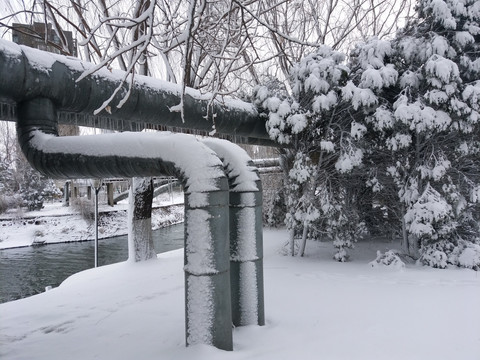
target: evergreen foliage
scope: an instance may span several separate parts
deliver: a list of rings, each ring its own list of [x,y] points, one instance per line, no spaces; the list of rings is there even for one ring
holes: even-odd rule
[[[12,208],[23,206],[30,211],[42,209],[44,201],[61,195],[61,191],[56,186],[53,180],[44,177],[30,166],[26,160],[19,154],[17,161],[10,163],[5,159],[0,159],[0,213]]]
[[[271,138],[288,147],[284,155],[284,162],[287,166],[285,200],[287,208],[286,223],[290,230],[299,232],[303,227],[303,241],[307,235],[307,228],[312,236],[326,236],[332,239],[338,251],[334,258],[340,261],[345,261],[349,258],[346,249],[351,248],[359,235],[363,232],[364,228],[355,207],[350,205],[358,196],[355,186],[351,186],[354,179],[352,171],[362,163],[363,151],[357,144],[362,139],[364,126],[356,123],[353,128],[348,113],[349,102],[344,100],[349,70],[343,63],[344,55],[325,46],[318,49],[316,53],[306,57],[291,70],[292,96],[281,97],[276,95],[271,96],[267,88],[258,88],[256,94],[256,103],[269,111],[267,125]]]
[[[462,248],[464,243],[477,243],[479,239],[479,204],[475,197],[480,180],[479,173],[479,149],[480,129],[479,102],[480,86],[479,32],[480,9],[476,1],[433,1],[427,0],[418,2],[418,19],[411,21],[397,36],[384,51],[383,64],[373,61],[377,68],[364,56],[377,41],[373,40],[361,47],[356,58],[359,70],[357,74],[361,85],[375,89],[379,104],[374,113],[365,118],[366,124],[375,153],[367,164],[377,174],[382,174],[382,179],[371,179],[371,183],[378,184],[389,193],[397,192],[398,196],[396,203],[390,198],[389,207],[399,214],[405,227],[404,246],[412,254],[419,251],[420,260],[427,265],[441,267],[458,262],[448,254],[455,253],[457,247]],[[397,75],[396,81],[380,83],[375,70],[379,73],[396,71]],[[378,155],[386,152],[390,158],[378,162]]]
[[[43,207],[44,201],[61,195],[60,190],[56,187],[55,183],[52,179],[48,179],[35,170],[26,162],[21,164],[19,169],[20,179],[18,186],[19,186],[19,190],[22,200],[22,206],[26,207],[30,211],[41,210]]]
[[[4,212],[10,208],[15,206],[18,201],[18,197],[15,192],[15,174],[6,158],[0,158],[0,213]]]
[[[342,262],[348,258],[346,251],[366,229],[372,233],[393,229],[402,234],[404,250],[417,257],[426,265],[443,268],[449,264],[465,266],[460,259],[463,253],[470,268],[479,268],[480,214],[480,4],[473,0],[420,0],[417,7],[418,17],[410,22],[390,41],[374,38],[356,46],[346,67],[343,55],[326,47],[305,58],[291,70],[291,96],[281,98],[261,88],[256,93],[257,104],[269,111],[267,126],[272,139],[291,148],[286,193],[288,212],[286,220],[288,228],[308,228],[311,236],[322,234],[331,238],[338,251],[334,258]]]

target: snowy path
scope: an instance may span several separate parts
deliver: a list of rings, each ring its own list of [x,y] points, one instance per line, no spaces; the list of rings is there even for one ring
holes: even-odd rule
[[[73,276],[56,289],[33,297],[0,305],[0,358],[14,359],[117,359],[296,359],[394,360],[435,359],[479,360],[480,356],[480,275],[472,270],[458,269],[441,270],[411,266],[402,271],[368,267],[367,262],[374,259],[376,249],[384,250],[388,244],[359,243],[351,263],[341,264],[333,261],[331,244],[309,244],[306,259],[281,256],[279,250],[288,237],[284,231],[265,230],[265,269],[266,327],[237,328],[234,333],[234,352],[227,353],[207,346],[184,347],[183,251],[176,251],[160,255],[159,260],[140,264],[122,263],[84,272]]]

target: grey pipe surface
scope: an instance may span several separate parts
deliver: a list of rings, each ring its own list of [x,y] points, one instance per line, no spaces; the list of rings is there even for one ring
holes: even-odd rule
[[[230,267],[232,306],[232,321],[235,326],[256,325],[265,325],[264,298],[263,262],[263,246],[262,187],[258,171],[253,162],[246,152],[238,146],[228,141],[210,138],[201,140],[214,151],[222,161],[229,181],[230,190],[229,195],[230,247]]]
[[[72,139],[81,137],[57,137],[56,110],[52,100],[44,98],[39,98],[20,103],[18,108],[17,135],[20,146],[27,159],[34,168],[44,175],[50,178],[65,179],[120,177],[132,178],[142,176],[146,177],[164,174],[172,176],[177,172],[174,164],[169,161],[153,161],[135,154],[122,156],[103,152],[99,148],[97,153],[94,153],[91,144],[86,144],[84,151],[81,147],[75,151],[72,147]],[[95,135],[98,145],[104,144],[112,139],[111,135],[123,135],[121,134],[107,134],[103,135]],[[85,141],[92,139],[92,136],[80,138]],[[92,152],[88,155],[87,150]]]
[[[185,191],[185,251],[186,341],[188,346],[199,343],[212,345],[224,350],[233,350],[230,283],[228,200],[229,189],[222,163],[213,151],[193,137],[181,134],[137,133],[122,133],[87,136],[57,137],[56,108],[49,98],[37,98],[19,104],[18,110],[17,133],[19,143],[30,164],[44,175],[55,178],[143,177],[165,175],[175,176],[181,180]]]
[[[112,102],[107,111],[103,110],[100,114],[110,119],[113,130],[141,130],[144,124],[159,125],[211,132],[214,128],[216,133],[245,137],[261,143],[271,143],[265,127],[265,119],[260,116],[252,104],[237,100],[227,99],[223,102],[217,101],[212,102],[198,91],[187,88],[184,104],[184,122],[179,111],[170,111],[180,103],[181,86],[137,74],[128,100],[120,107],[116,107],[128,91],[128,86],[124,85]],[[49,98],[59,112],[66,111],[75,114],[92,115],[115,90],[121,83],[124,72],[104,69],[77,81],[84,71],[95,65],[80,60],[22,46],[0,39],[0,97],[19,103],[34,98]],[[62,118],[65,123],[75,123],[76,116]]]

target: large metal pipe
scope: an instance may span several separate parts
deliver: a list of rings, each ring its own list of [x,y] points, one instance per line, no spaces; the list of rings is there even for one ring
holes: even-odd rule
[[[265,126],[265,119],[260,116],[252,104],[232,99],[211,102],[206,96],[193,89],[187,89],[184,101],[184,122],[179,111],[171,111],[171,107],[179,106],[181,86],[136,74],[132,90],[127,101],[120,107],[116,107],[128,91],[128,86],[124,84],[108,108],[108,112],[104,109],[100,114],[111,120],[110,127],[115,130],[141,130],[145,124],[168,126],[208,132],[215,130],[216,133],[249,138],[251,142],[264,143],[270,142]],[[124,72],[103,69],[78,81],[77,80],[85,70],[90,69],[95,65],[77,59],[41,51],[0,39],[0,97],[17,103],[36,98],[47,98],[52,101],[58,112],[65,111],[70,113],[91,116],[115,90],[121,83]],[[63,123],[75,123],[81,126],[84,117],[66,116],[61,118]]]
[[[228,200],[229,196],[228,180],[225,175],[222,163],[213,151],[191,136],[180,134],[151,133],[137,134],[128,133],[95,135],[91,136],[57,137],[56,108],[49,98],[36,98],[19,104],[17,125],[18,141],[30,164],[44,175],[55,178],[139,177],[170,175],[180,179],[184,185],[186,221],[185,236],[186,340],[188,345],[199,343],[210,344],[225,350],[232,350],[232,329],[230,284]]]
[[[228,141],[210,138],[202,141],[208,146],[219,156],[223,163],[230,187],[229,200],[230,244],[230,266],[232,305],[232,321],[235,326],[256,325],[265,325],[264,304],[263,263],[263,234],[262,211],[262,188],[258,171],[248,154],[238,146]]]
[[[103,70],[78,82],[75,80],[92,64],[23,47],[0,40],[0,96],[17,103],[17,132],[20,145],[29,162],[44,175],[55,178],[145,177],[163,175],[175,176],[182,181],[185,192],[185,254],[186,334],[187,344],[206,343],[225,350],[232,350],[232,304],[234,300],[235,325],[264,324],[261,222],[261,185],[256,173],[243,163],[243,174],[257,177],[246,182],[253,184],[250,188],[233,186],[240,178],[228,169],[231,163],[223,161],[230,178],[225,176],[222,164],[215,153],[191,137],[178,134],[142,134],[141,139],[130,134],[107,134],[91,137],[57,137],[58,110],[81,114],[92,114],[120,83],[122,75]],[[178,112],[172,112],[170,108],[179,104],[180,87],[139,76],[134,84],[131,95],[121,108],[110,107],[108,117],[116,121],[116,130],[134,129],[137,122],[209,131],[214,127],[217,133],[247,137],[259,143],[269,142],[265,124],[251,104],[230,100],[223,103],[216,102],[208,109],[210,102],[193,90],[188,90],[184,104],[185,123]],[[236,153],[227,145],[208,144],[226,157]],[[230,224],[235,228],[230,245],[227,238]],[[128,89],[124,87],[113,103],[117,104]],[[233,285],[230,289],[230,270],[234,268]],[[179,151],[184,145],[189,145],[189,151]]]

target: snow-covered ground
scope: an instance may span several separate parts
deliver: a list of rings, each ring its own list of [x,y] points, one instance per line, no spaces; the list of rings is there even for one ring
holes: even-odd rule
[[[93,221],[87,221],[79,212],[78,206],[63,207],[60,202],[46,203],[43,210],[21,213],[16,210],[12,210],[5,214],[0,215],[0,249],[28,246],[35,242],[40,243],[53,243],[92,240],[95,236],[95,230]],[[169,193],[162,194],[154,200],[154,209],[152,213],[152,225],[154,229],[174,223],[183,222],[183,192],[173,192],[171,197]],[[104,238],[127,234],[128,230],[127,217],[128,199],[112,207],[105,204],[99,204],[99,238]]]
[[[184,282],[182,250],[161,254],[157,260],[140,263],[121,263],[90,270],[72,276],[57,288],[36,296],[0,305],[0,359],[82,359],[177,359],[308,359],[429,360],[476,360],[480,359],[480,273],[471,270],[455,268],[440,270],[410,264],[403,269],[369,266],[368,262],[375,259],[376,250],[385,251],[392,244],[366,241],[358,244],[352,255],[352,262],[338,263],[332,260],[334,251],[331,243],[308,243],[306,258],[294,258],[280,255],[288,236],[283,230],[265,230],[265,291],[266,327],[251,326],[234,329],[234,352],[227,352],[203,345],[184,347]]]

